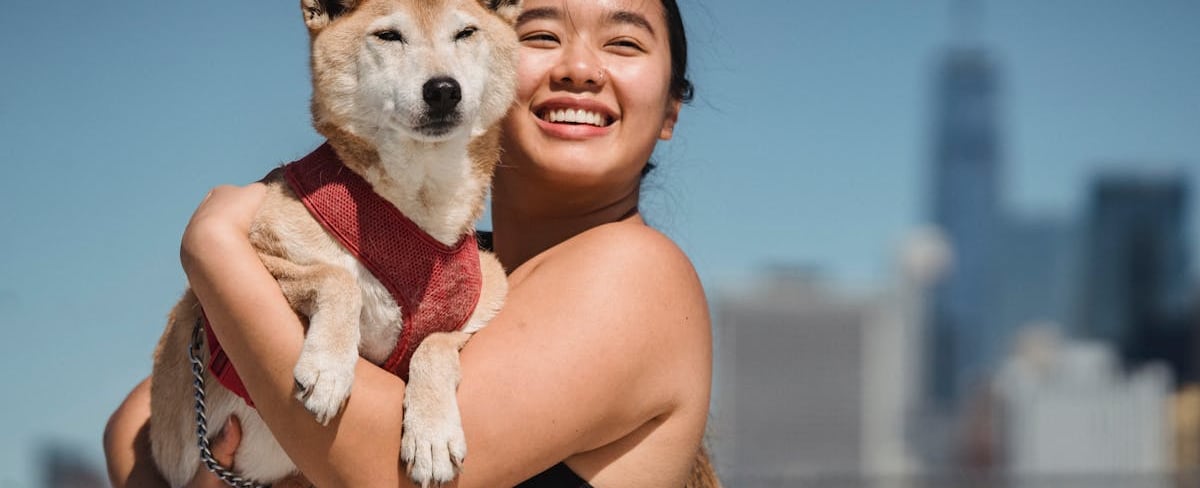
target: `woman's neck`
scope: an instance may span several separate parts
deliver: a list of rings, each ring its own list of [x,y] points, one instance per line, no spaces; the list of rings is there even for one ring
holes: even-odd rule
[[[638,211],[639,189],[637,184],[610,201],[593,203],[589,205],[560,206],[561,200],[528,198],[529,195],[539,195],[539,192],[527,191],[518,193],[504,192],[498,184],[492,202],[493,248],[498,258],[507,270],[511,272],[539,254],[572,237],[599,225],[621,221],[644,223]]]

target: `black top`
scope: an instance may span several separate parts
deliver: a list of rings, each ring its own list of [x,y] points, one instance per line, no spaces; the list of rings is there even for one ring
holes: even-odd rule
[[[492,231],[483,231],[477,230],[475,234],[478,248],[483,251],[494,252],[493,243],[493,235]]]
[[[560,463],[529,480],[514,488],[591,488],[593,487],[576,474],[564,463]]]

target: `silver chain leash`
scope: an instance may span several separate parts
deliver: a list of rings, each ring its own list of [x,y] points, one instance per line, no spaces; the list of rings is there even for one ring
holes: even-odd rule
[[[191,343],[188,352],[188,356],[192,367],[198,444],[201,460],[209,470],[228,485],[239,488],[269,488],[271,485],[261,485],[245,479],[237,475],[217,462],[212,454],[207,436],[207,426],[205,396],[204,364],[199,358],[199,352],[201,345],[202,325],[202,317],[197,317],[193,330]]]

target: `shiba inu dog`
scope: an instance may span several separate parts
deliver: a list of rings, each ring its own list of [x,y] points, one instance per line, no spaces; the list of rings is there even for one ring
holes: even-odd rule
[[[402,453],[412,478],[421,485],[452,480],[466,452],[454,391],[459,377],[458,351],[471,333],[482,327],[498,310],[506,290],[506,274],[492,255],[476,250],[473,230],[499,157],[499,122],[511,103],[515,88],[518,42],[512,26],[520,12],[520,0],[301,0],[302,16],[310,34],[313,125],[329,142],[313,153],[266,176],[268,194],[252,225],[250,240],[307,327],[303,349],[294,370],[298,399],[324,424],[337,414],[348,396],[358,355],[408,377]],[[234,462],[240,477],[267,484],[296,471],[251,404],[234,391],[240,384],[215,341],[198,302],[190,289],[174,308],[155,353],[152,384],[151,445],[157,467],[173,487],[186,484],[200,464],[190,351],[209,367],[205,372],[207,422],[214,434],[232,414],[241,419],[243,434]],[[386,223],[369,220],[384,215]]]

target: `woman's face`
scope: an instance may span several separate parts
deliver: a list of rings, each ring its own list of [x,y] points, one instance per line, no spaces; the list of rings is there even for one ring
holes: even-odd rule
[[[516,100],[505,121],[505,164],[525,173],[531,171],[550,182],[571,187],[627,187],[635,184],[658,139],[670,139],[681,102],[670,98],[670,50],[663,8],[659,0],[524,0],[524,11],[515,27],[521,43]]]

